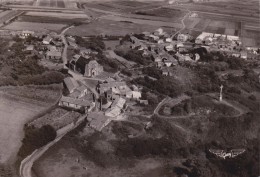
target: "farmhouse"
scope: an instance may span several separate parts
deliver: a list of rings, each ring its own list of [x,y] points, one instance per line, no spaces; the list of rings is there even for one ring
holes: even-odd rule
[[[96,60],[87,59],[81,56],[77,56],[79,55],[75,56],[74,56],[72,60],[71,60],[69,64],[69,68],[82,74],[87,77],[93,77],[98,75],[102,73],[103,71],[103,66],[99,65]]]
[[[80,99],[74,99],[76,98],[62,96],[59,102],[59,106],[62,106],[75,109],[78,110],[84,110],[82,111],[87,112],[93,105],[93,103],[89,102],[91,101]]]

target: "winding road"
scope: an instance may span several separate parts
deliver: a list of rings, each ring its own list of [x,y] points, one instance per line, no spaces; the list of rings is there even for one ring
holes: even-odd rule
[[[85,115],[81,116],[75,124],[72,124],[74,125],[70,127],[65,131],[57,131],[62,133],[56,133],[58,134],[56,138],[52,141],[46,145],[36,150],[30,155],[28,156],[21,162],[19,172],[20,177],[33,177],[32,174],[32,167],[34,162],[39,158],[51,147],[56,143],[63,137],[68,133],[73,130],[84,121],[87,115],[86,113]]]

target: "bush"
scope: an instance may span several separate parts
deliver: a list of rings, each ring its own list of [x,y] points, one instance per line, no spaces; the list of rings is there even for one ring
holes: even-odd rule
[[[132,76],[132,74],[129,70],[125,69],[124,69],[120,72],[123,74],[130,77]]]
[[[168,76],[167,77],[163,77],[157,80],[153,80],[148,77],[134,79],[133,82],[144,86],[148,88],[164,95],[167,95],[171,97],[175,97],[183,93],[183,89],[179,82],[172,77]]]
[[[35,150],[47,144],[56,138],[56,134],[57,135],[55,130],[52,126],[48,125],[44,125],[39,129],[37,129],[33,127],[25,127],[25,136],[23,140],[22,141],[23,143],[20,149],[19,150],[18,155],[21,157],[25,157],[31,153]]]
[[[250,95],[248,98],[251,100],[256,101],[257,100],[255,96],[254,95]]]

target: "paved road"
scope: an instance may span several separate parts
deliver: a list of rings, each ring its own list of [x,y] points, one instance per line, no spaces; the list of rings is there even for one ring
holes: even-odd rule
[[[87,115],[86,114],[82,116],[81,116],[78,121],[74,124],[74,126],[68,129],[56,137],[55,140],[54,140],[41,148],[40,148],[36,150],[30,155],[24,159],[21,163],[19,171],[19,175],[22,177],[32,177],[32,172],[31,170],[34,162],[39,158],[51,147],[56,143],[63,137],[68,133],[74,129],[80,124],[84,121]]]

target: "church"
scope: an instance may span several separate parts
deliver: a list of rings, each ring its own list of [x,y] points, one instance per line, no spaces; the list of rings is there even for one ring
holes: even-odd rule
[[[96,60],[91,59],[87,59],[79,55],[75,55],[71,61],[70,61],[68,65],[71,70],[76,71],[87,77],[94,77],[102,73],[103,71],[103,66],[99,64]]]

